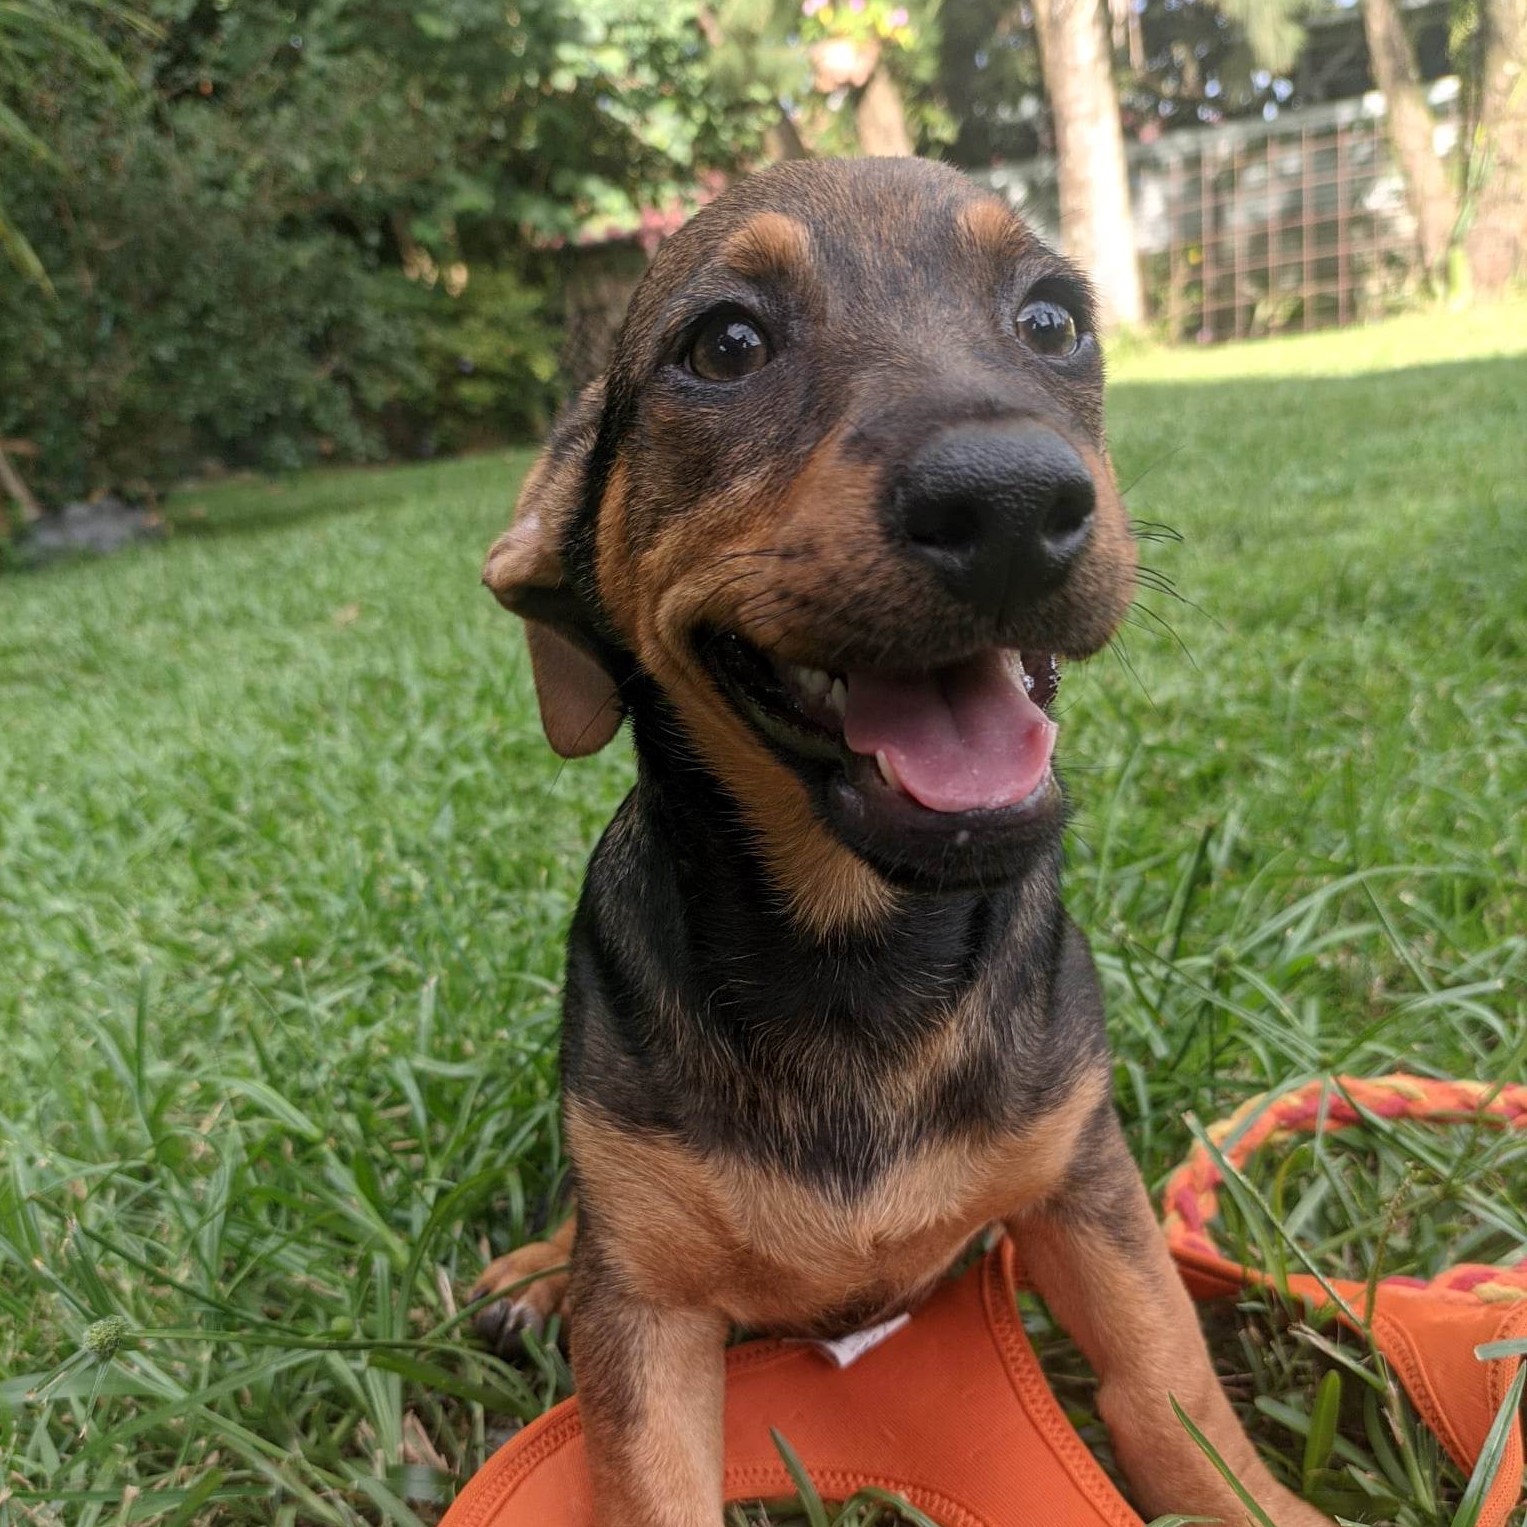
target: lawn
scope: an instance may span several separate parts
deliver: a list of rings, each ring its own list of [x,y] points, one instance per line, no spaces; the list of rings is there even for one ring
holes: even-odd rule
[[[569,1389],[555,1349],[506,1366],[474,1347],[458,1303],[485,1256],[535,1233],[563,1179],[554,1069],[560,943],[589,846],[631,778],[627,750],[560,767],[540,738],[518,631],[477,585],[477,569],[530,456],[520,453],[385,471],[332,472],[186,491],[170,503],[171,540],[115,559],[0,579],[0,1523],[425,1523],[500,1438]],[[1190,1142],[1185,1114],[1213,1120],[1255,1092],[1337,1069],[1527,1078],[1527,305],[1253,346],[1128,356],[1115,368],[1110,429],[1153,584],[1115,651],[1067,674],[1060,757],[1077,803],[1068,899],[1096,947],[1110,996],[1120,1103],[1153,1188]],[[1527,1251],[1527,1140],[1403,1129],[1268,1163],[1258,1174],[1277,1220],[1329,1270],[1432,1273],[1454,1256],[1502,1260]],[[1461,1484],[1399,1403],[1366,1383],[1375,1359],[1258,1301],[1212,1320],[1216,1349],[1275,1466],[1353,1516],[1426,1527],[1452,1522]],[[1312,1460],[1300,1433],[1324,1371],[1342,1374],[1341,1440]],[[1092,1437],[1087,1380],[1036,1311],[1033,1321],[1064,1398]]]

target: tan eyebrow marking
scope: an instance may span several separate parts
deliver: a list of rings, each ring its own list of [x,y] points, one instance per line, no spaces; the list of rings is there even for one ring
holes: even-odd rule
[[[790,273],[808,266],[811,256],[811,241],[808,229],[794,218],[775,212],[764,212],[754,217],[730,234],[721,247],[720,254],[724,263],[740,275],[758,278]]]
[[[1028,247],[1032,238],[1005,203],[993,197],[986,197],[962,207],[957,218],[957,231],[960,238],[975,252],[1007,257],[1016,255]]]

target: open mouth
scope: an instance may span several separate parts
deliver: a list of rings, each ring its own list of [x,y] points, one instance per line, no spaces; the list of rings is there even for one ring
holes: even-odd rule
[[[834,671],[778,661],[735,634],[714,634],[701,640],[700,649],[732,704],[776,749],[806,773],[836,772],[868,801],[925,830],[980,812],[984,821],[1011,821],[1043,806],[1052,793],[1051,761],[1057,728],[1046,712],[1059,688],[1059,669],[1054,656],[991,648],[954,663],[919,672],[865,667]]]

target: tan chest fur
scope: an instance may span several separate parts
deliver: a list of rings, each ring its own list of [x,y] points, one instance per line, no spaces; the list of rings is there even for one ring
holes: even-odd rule
[[[857,1326],[916,1299],[984,1226],[1009,1218],[1056,1188],[1071,1161],[1081,1129],[1100,1101],[1105,1078],[1086,1077],[1059,1106],[1019,1131],[980,1141],[931,1145],[909,1153],[860,1194],[845,1199],[776,1171],[733,1158],[703,1157],[672,1138],[636,1134],[584,1104],[568,1103],[566,1134],[579,1170],[581,1198],[598,1216],[601,1245],[636,1295],[659,1305],[718,1309],[737,1324],[763,1329],[816,1329],[826,1325]]]

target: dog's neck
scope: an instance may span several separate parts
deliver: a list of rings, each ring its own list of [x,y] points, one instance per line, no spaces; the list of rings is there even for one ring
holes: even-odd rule
[[[570,940],[562,1080],[569,1098],[584,1096],[627,1125],[674,1134],[692,1148],[760,1160],[848,1195],[863,1190],[889,1163],[921,1140],[1001,1127],[1037,1103],[1031,1079],[1052,1076],[1057,1040],[1051,1012],[1067,927],[1058,892],[1059,846],[1038,851],[1022,876],[1000,888],[944,895],[909,890],[873,929],[824,937],[799,923],[770,877],[749,828],[727,790],[690,756],[675,756],[670,733],[637,727],[639,778],[595,852]]]
[[[662,860],[661,878],[672,886],[674,900],[661,916],[697,968],[683,984],[689,990],[704,989],[742,1020],[757,1023],[798,1013],[819,1028],[824,1019],[854,1029],[867,1024],[884,1040],[944,1016],[1018,932],[1046,964],[1061,921],[1058,848],[1038,850],[1021,875],[1005,885],[976,892],[899,888],[889,910],[870,926],[821,934],[801,922],[770,874],[753,833],[727,789],[687,751],[675,748],[672,729],[637,727],[639,782],[627,807],[639,817],[647,852]]]

